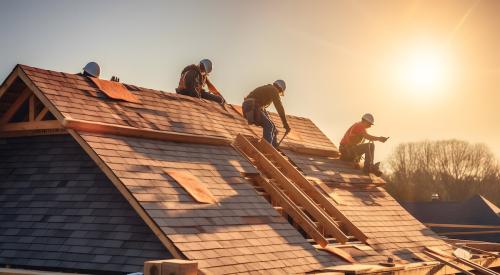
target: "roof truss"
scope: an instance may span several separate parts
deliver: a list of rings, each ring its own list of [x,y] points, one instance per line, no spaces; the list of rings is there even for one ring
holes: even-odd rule
[[[53,112],[50,111],[51,106],[47,106],[41,96],[37,94],[30,82],[25,80],[26,75],[17,67],[6,80],[0,88],[0,101],[9,92],[16,96],[14,100],[8,104],[5,110],[0,117],[0,137],[15,136],[44,135],[66,133],[61,123],[56,118]],[[20,78],[24,85],[15,91],[12,84]]]

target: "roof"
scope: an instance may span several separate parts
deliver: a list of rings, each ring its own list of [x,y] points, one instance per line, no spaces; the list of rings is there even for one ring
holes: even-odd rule
[[[65,135],[0,139],[0,228],[0,261],[1,265],[26,266],[41,268],[75,269],[98,273],[111,270],[130,273],[142,270],[144,261],[173,257],[171,255],[99,168],[70,136]]]
[[[461,202],[434,201],[428,202],[403,202],[402,205],[414,216],[423,223],[436,224],[434,230],[439,234],[454,236],[464,239],[499,242],[500,234],[498,230],[500,223],[500,212],[497,206],[482,196],[476,195],[465,201]],[[477,226],[476,228],[456,227],[458,225],[464,225]],[[479,228],[482,226],[496,226],[496,233],[493,232],[494,227],[488,228]],[[486,232],[490,231],[491,233],[481,235],[481,231]],[[470,232],[477,232],[475,235]],[[452,225],[447,228],[446,225]]]
[[[69,133],[98,166],[174,257],[196,260],[204,273],[223,274],[256,271],[291,273],[302,273],[330,265],[345,264],[341,259],[316,249],[255,190],[246,175],[258,172],[254,166],[229,144],[239,133],[260,136],[261,129],[248,126],[236,108],[229,107],[225,110],[218,104],[180,95],[128,85],[127,89],[138,98],[140,104],[106,98],[91,81],[82,76],[51,71],[20,65],[15,68],[13,75],[19,75],[21,79],[50,110],[64,127],[60,133]],[[358,227],[369,237],[368,243],[373,248],[345,247],[360,262],[377,263],[391,256],[406,262],[419,261],[419,251],[425,246],[437,246],[446,249],[443,241],[404,210],[379,184],[383,184],[383,179],[366,176],[336,158],[337,148],[310,119],[288,116],[293,131],[283,143],[283,152],[308,176],[329,186],[340,198],[339,202],[332,202]],[[205,184],[218,203],[214,204],[199,204],[165,170],[187,171]],[[12,104],[23,85],[9,77],[4,86],[4,97],[0,87],[0,108]],[[273,114],[273,119],[280,125],[278,117]],[[165,135],[176,139],[167,140]]]

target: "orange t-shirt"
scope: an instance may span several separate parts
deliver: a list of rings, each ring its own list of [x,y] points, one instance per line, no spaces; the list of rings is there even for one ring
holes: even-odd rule
[[[368,128],[361,122],[356,122],[358,123],[353,124],[347,131],[341,141],[340,144],[347,145],[357,145],[361,143],[363,139],[363,134],[367,133],[366,129]]]

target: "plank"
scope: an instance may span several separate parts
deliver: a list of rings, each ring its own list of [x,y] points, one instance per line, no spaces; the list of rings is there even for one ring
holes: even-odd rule
[[[442,235],[449,236],[453,236],[472,235],[480,235],[499,234],[500,232],[500,230],[486,230],[484,231],[469,231],[451,232],[439,232],[436,234]]]
[[[343,222],[346,227],[352,235],[356,237],[359,241],[367,243],[367,236],[356,226],[330,201],[308,180],[282,155],[271,145],[263,139],[261,139],[258,144],[260,149],[265,153],[273,156],[273,160],[277,161],[282,171],[284,171],[288,178],[299,185],[313,200],[321,205],[326,211],[330,215]]]
[[[232,142],[228,139],[224,138],[196,135],[173,132],[153,130],[149,129],[143,129],[125,126],[122,126],[104,123],[67,118],[63,120],[63,126],[66,128],[78,131],[90,132],[95,133],[117,135],[150,139],[170,141],[176,142],[200,144],[219,145],[228,145]]]
[[[429,251],[423,251],[423,253],[431,258],[440,262],[441,263],[449,266],[468,275],[473,275],[475,274],[461,267],[460,266],[449,261],[443,257],[437,255]]]
[[[16,66],[13,71],[9,74],[0,87],[0,98],[2,97],[14,82],[17,79],[20,68],[19,66]]]
[[[84,150],[105,174],[108,178],[129,203],[132,207],[144,221],[158,238],[159,238],[162,243],[175,258],[180,259],[185,259],[185,257],[179,252],[175,246],[167,236],[152,218],[147,214],[145,210],[116,175],[114,173],[110,167],[102,160],[88,144],[75,130],[69,129],[68,131],[71,135],[80,145]]]
[[[206,186],[206,185],[199,181],[197,177],[188,172],[165,169],[164,172],[174,179],[179,185],[185,189],[187,193],[191,195],[192,198],[201,203],[213,204],[217,203],[216,198],[212,195],[210,191]]]
[[[106,80],[90,77],[93,83],[104,93],[110,98],[122,100],[134,103],[140,103],[139,98],[128,90],[122,83]]]
[[[35,117],[35,97],[32,93],[31,96],[29,98],[29,121],[34,121]]]
[[[0,125],[0,132],[18,131],[41,130],[58,129],[62,129],[62,126],[60,122],[56,120],[51,120],[47,121],[37,121],[9,123]]]
[[[41,121],[45,116],[48,112],[49,111],[47,107],[44,107],[37,116],[36,115],[35,121]]]
[[[20,94],[18,97],[4,114],[0,120],[0,124],[8,123],[9,121],[15,114],[19,109],[23,103],[27,100],[32,93],[31,92],[28,88],[25,88]]]
[[[481,225],[461,224],[445,224],[429,223],[425,223],[423,224],[429,227],[449,228],[459,228],[482,229],[499,229],[500,231],[500,226],[492,225]]]
[[[326,232],[336,237],[339,242],[344,243],[348,241],[348,237],[338,228],[336,222],[313,201],[298,187],[294,184],[284,175],[260,152],[242,135],[238,135],[233,144],[234,147],[239,148],[248,156],[254,159],[254,163],[258,166],[260,170],[265,172],[269,177],[279,181],[286,190],[289,196],[293,199],[296,204],[299,203],[306,208],[309,213],[318,221],[322,224]]]
[[[462,248],[468,249],[470,250],[478,253],[487,255],[492,256],[498,258],[500,257],[500,254],[487,251],[473,247],[466,245],[461,245]]]
[[[319,248],[319,249],[327,252],[337,256],[346,261],[350,263],[355,263],[356,261],[350,254],[342,249],[331,245],[327,245],[326,247]]]

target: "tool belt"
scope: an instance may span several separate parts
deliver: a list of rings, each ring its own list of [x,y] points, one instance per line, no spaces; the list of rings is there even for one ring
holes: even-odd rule
[[[251,125],[253,124],[257,125],[258,120],[259,121],[258,117],[260,114],[259,109],[260,111],[260,107],[256,105],[256,100],[253,98],[246,98],[243,103],[242,106],[244,116],[249,124]]]

